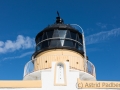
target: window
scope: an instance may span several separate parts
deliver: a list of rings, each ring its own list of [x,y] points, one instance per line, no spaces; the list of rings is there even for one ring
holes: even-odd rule
[[[67,29],[66,38],[71,38],[70,31],[68,30]]]
[[[76,47],[78,50],[79,45],[80,44],[76,43]]]
[[[60,42],[61,42],[61,46],[65,45],[64,44],[64,41],[66,41],[61,39]]]
[[[53,75],[55,75],[54,80],[54,84],[57,85],[66,85],[66,65],[64,63],[60,62],[59,62],[57,63],[56,63],[54,71],[55,70],[54,72],[56,73]]]
[[[64,46],[75,47],[73,45],[73,41],[69,40],[65,40],[64,45]]]
[[[82,35],[79,35],[79,41],[82,45],[83,44],[82,37]]]
[[[83,45],[81,45],[82,43],[82,35],[77,32],[76,32],[69,30],[61,30],[63,29],[59,30],[58,29],[52,30],[50,29],[49,31],[45,31],[40,33],[36,40],[37,44],[39,43],[40,44],[36,46],[36,51],[43,49],[47,47],[52,48],[54,48],[61,47],[59,48],[63,47],[67,47],[72,49],[73,48],[78,50],[83,51]],[[44,40],[46,41],[41,41]],[[50,38],[52,39],[49,39]],[[74,40],[71,40],[72,39]]]
[[[56,83],[61,83],[59,84],[64,83],[64,65],[62,63],[58,63],[57,65],[56,76]]]
[[[58,30],[59,37],[65,38],[67,30]]]
[[[50,47],[56,47],[61,46],[61,44],[60,40],[51,40],[50,43]]]
[[[73,48],[75,48],[76,43],[77,42],[73,41]]]
[[[76,47],[78,50],[82,50],[83,52],[83,46],[77,43],[76,42]]]
[[[75,40],[76,40],[76,33],[75,33],[71,31],[70,30],[71,36],[71,38]]]
[[[82,45],[78,45],[78,50],[84,51],[83,50],[83,46]]]
[[[41,49],[41,45],[40,44],[36,46],[36,51],[39,51]]]
[[[76,37],[77,35],[77,40],[79,43],[79,35],[77,33]]]
[[[48,47],[48,41],[45,41],[41,43],[41,49]]]
[[[43,40],[47,39],[47,36],[45,31],[43,35]]]
[[[41,34],[38,38],[38,43],[42,41],[42,38],[43,34]]]
[[[54,30],[53,37],[59,37],[58,30]]]
[[[47,31],[47,34],[48,38],[52,38],[53,34],[53,31],[55,30],[50,30],[52,31]]]

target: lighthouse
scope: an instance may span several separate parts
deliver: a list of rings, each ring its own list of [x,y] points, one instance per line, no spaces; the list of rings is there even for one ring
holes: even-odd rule
[[[48,26],[39,32],[38,33],[35,38],[35,42],[36,44],[34,53],[31,56],[31,60],[26,63],[24,69],[23,80],[0,80],[0,90],[14,90],[12,89],[19,90],[78,90],[82,89],[87,90],[91,89],[92,90],[100,90],[98,89],[107,90],[119,90],[120,88],[120,82],[112,81],[97,81],[96,78],[96,74],[94,65],[88,60],[88,56],[86,55],[86,51],[84,33],[83,29],[79,25],[75,24],[65,24],[63,19],[60,16],[58,12],[57,13],[58,15],[54,24]]]
[[[42,82],[42,88],[39,89],[46,90],[50,89],[53,90],[57,90],[61,89],[66,90],[77,90],[76,85],[78,77],[80,80],[89,81],[95,81],[96,79],[95,68],[93,64],[89,61],[88,61],[86,53],[85,45],[85,41],[83,29],[78,25],[76,24],[65,24],[63,18],[62,20],[58,12],[57,13],[58,15],[54,24],[48,26],[39,32],[36,36],[35,41],[36,45],[35,47],[35,51],[32,56],[32,60],[29,61],[25,66],[24,71],[23,80],[41,80]]]
[[[24,69],[23,80],[0,80],[0,90],[4,90],[2,89],[9,90],[58,90],[78,90],[82,89],[87,90],[96,90],[100,89],[105,90],[119,90],[120,86],[120,82],[110,81],[97,81],[96,78],[95,68],[93,64],[88,60],[88,56],[86,55],[86,51],[84,33],[83,29],[79,25],[75,24],[65,24],[63,19],[60,16],[58,12],[57,13],[58,15],[54,24],[48,26],[39,32],[38,33],[35,38],[35,42],[36,44],[34,53],[31,56],[31,60],[26,63]]]

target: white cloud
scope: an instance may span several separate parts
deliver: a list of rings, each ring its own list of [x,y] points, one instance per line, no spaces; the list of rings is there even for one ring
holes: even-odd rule
[[[16,40],[15,41],[9,40],[5,41],[7,42],[1,41],[0,42],[0,53],[4,53],[11,52],[21,49],[26,49],[33,48],[35,45],[34,38],[31,38],[27,36],[28,37],[21,36],[23,35],[18,35]]]
[[[3,58],[2,61],[10,59],[14,59],[21,58],[25,57],[25,56],[33,54],[33,51],[28,52],[24,53],[19,56],[9,57]]]
[[[98,43],[99,42],[107,39],[112,36],[116,36],[120,35],[120,28],[115,28],[117,29],[113,29],[109,31],[104,31],[91,35],[86,37],[86,43],[87,45],[90,44]]]
[[[96,23],[96,25],[101,27],[103,29],[107,28],[107,24],[105,24],[98,22],[100,23]]]

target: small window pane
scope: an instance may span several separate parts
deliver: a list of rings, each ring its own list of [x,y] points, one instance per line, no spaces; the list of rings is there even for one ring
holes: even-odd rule
[[[65,39],[64,46],[67,46],[74,47],[73,42],[74,41],[66,40]]]
[[[50,30],[52,31],[48,31],[47,34],[48,38],[52,38],[53,34],[53,31],[55,30]]]
[[[64,45],[64,41],[66,41],[61,39],[60,41],[62,46]]]
[[[77,42],[73,41],[73,47],[75,47],[76,43]]]
[[[47,39],[46,31],[45,33],[44,31],[43,40]]]
[[[78,46],[78,50],[79,50],[83,51],[83,47],[84,46],[80,45]]]
[[[82,39],[79,39],[79,41],[82,45],[83,43]]]
[[[76,48],[77,50],[79,46],[77,42],[76,44]]]
[[[83,51],[83,46],[78,44],[77,42],[76,44],[76,48],[79,50]]]
[[[36,44],[39,43],[39,38],[36,39]]]
[[[76,33],[75,33],[71,31],[70,30],[71,36],[71,38],[75,40],[76,40]]]
[[[60,40],[51,40],[50,45],[50,47],[56,47],[61,46],[61,44]]]
[[[58,30],[54,30],[53,37],[59,37]]]
[[[67,29],[66,38],[71,38],[70,31],[68,30]]]
[[[50,46],[50,44],[51,40],[48,40],[48,46]]]
[[[40,44],[42,44],[41,49],[48,47],[48,41],[45,41]]]
[[[65,38],[67,30],[58,30],[59,37]]]
[[[77,40],[79,43],[79,35],[77,33]]]
[[[82,37],[82,35],[79,35],[79,41],[82,45],[83,44]]]
[[[38,38],[38,42],[41,42],[42,40],[42,38],[43,34],[41,34]]]
[[[36,46],[36,51],[39,51],[41,49],[41,45],[40,44]]]

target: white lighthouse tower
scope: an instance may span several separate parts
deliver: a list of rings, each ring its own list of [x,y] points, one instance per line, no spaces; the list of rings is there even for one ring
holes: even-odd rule
[[[38,90],[78,90],[77,85],[77,79],[79,79],[83,81],[95,81],[96,79],[95,68],[93,64],[89,61],[87,60],[86,55],[84,34],[82,29],[79,25],[73,24],[64,24],[63,20],[60,17],[58,12],[58,17],[56,17],[56,22],[52,25],[48,26],[38,33],[35,39],[36,44],[36,48],[34,53],[32,56],[32,60],[28,62],[25,66],[24,71],[24,75],[23,80],[41,80],[42,84],[42,87]]]

